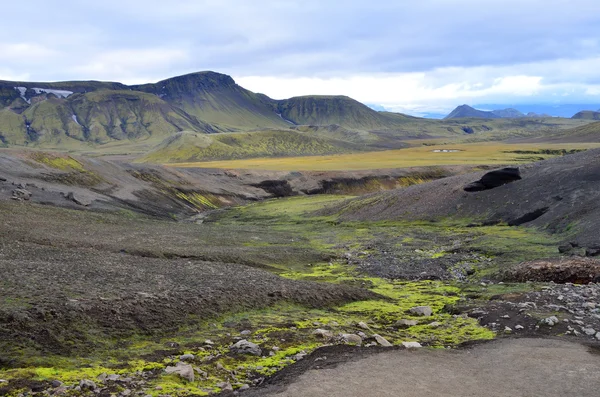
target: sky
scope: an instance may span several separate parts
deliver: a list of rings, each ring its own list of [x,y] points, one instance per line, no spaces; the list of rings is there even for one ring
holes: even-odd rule
[[[118,81],[129,84],[151,82],[195,71],[211,70],[231,75],[241,86],[277,99],[310,94],[347,95],[362,102],[417,115],[426,112],[446,112],[463,103],[526,104],[600,103],[600,1],[596,0],[348,0],[342,1],[320,0],[108,0],[97,1],[64,0],[29,0],[5,2],[2,6],[3,21],[0,30],[0,79],[28,81],[95,80]]]

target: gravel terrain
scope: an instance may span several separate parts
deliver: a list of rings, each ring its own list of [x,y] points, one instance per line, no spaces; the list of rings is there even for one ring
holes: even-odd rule
[[[441,397],[485,396],[502,397],[523,396],[558,397],[569,396],[596,397],[600,386],[600,358],[598,349],[555,339],[505,339],[471,348],[454,351],[434,350],[399,350],[369,356],[337,365],[332,368],[327,366],[328,357],[325,352],[316,355],[304,366],[313,368],[304,373],[299,367],[296,373],[289,373],[288,379],[280,379],[279,384],[242,394],[248,397],[319,397],[323,396],[340,397],[360,397],[364,396],[381,397],[420,397],[424,396]]]

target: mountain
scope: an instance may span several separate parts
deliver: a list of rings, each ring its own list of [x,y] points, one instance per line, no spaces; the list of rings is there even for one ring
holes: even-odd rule
[[[449,114],[444,118],[445,120],[457,118],[483,118],[487,119],[502,118],[499,116],[490,111],[486,111],[478,110],[469,106],[465,104],[457,107]]]
[[[525,114],[533,113],[530,117],[560,117],[569,118],[580,111],[594,109],[599,109],[600,104],[474,104],[473,107],[480,109],[494,109],[513,108]]]
[[[514,118],[525,117],[525,114],[516,109],[512,108],[507,108],[505,109],[493,110],[492,113],[502,118]]]
[[[154,94],[168,103],[205,122],[224,126],[227,130],[285,127],[290,125],[273,110],[273,100],[264,95],[251,92],[236,84],[231,76],[208,71],[189,74],[164,80],[157,83],[131,86],[132,90]]]
[[[511,108],[500,109],[496,110],[488,111],[479,110],[465,104],[460,106],[459,106],[450,113],[443,119],[468,118],[482,118],[486,119],[505,118],[517,118],[526,117],[526,115],[517,109]]]
[[[0,145],[30,145],[43,147],[72,148],[90,144],[97,145],[121,141],[142,141],[153,140],[157,143],[177,132],[188,131],[195,133],[235,132],[268,129],[286,130],[297,125],[336,126],[353,130],[397,130],[405,121],[413,118],[399,114],[375,111],[350,98],[342,96],[308,96],[276,101],[265,95],[252,92],[236,84],[230,76],[208,71],[178,76],[155,83],[128,86],[117,82],[75,81],[49,83],[0,81]]]
[[[572,116],[573,119],[594,120],[600,120],[600,111],[581,111]]]
[[[398,115],[397,119],[388,116],[383,112],[378,112],[355,100],[346,96],[302,96],[276,102],[276,108],[282,118],[298,125],[330,125],[334,124],[346,128],[369,131],[396,127],[410,116]]]

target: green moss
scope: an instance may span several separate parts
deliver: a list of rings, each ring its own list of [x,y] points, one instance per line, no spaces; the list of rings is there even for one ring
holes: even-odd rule
[[[86,172],[86,171],[82,163],[75,159],[69,156],[49,154],[49,153],[36,152],[31,155],[32,159],[47,166],[64,171],[73,171]]]

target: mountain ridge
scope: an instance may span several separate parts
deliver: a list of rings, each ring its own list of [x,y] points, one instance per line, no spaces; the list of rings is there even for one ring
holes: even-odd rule
[[[380,113],[351,98],[343,96],[306,96],[275,100],[263,94],[252,92],[238,85],[231,76],[211,71],[202,71],[169,78],[155,83],[128,85],[116,82],[88,81],[36,82],[0,81],[0,145],[49,145],[68,146],[84,144],[103,144],[115,141],[158,138],[182,131],[205,133],[248,131],[264,129],[284,129],[299,125],[335,125],[354,130],[384,130],[396,128],[411,117],[399,114]]]

